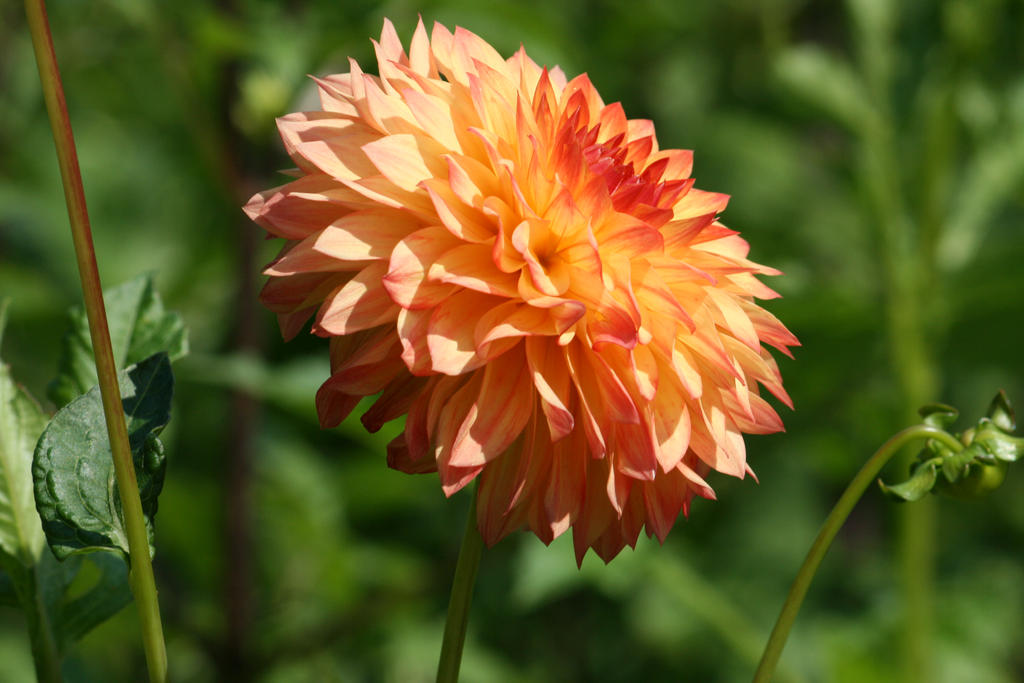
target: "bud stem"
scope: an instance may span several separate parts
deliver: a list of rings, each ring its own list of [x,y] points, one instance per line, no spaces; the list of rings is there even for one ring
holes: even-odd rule
[[[483,548],[483,542],[477,527],[477,495],[474,491],[461,547],[454,575],[437,676],[438,683],[455,683],[458,679],[470,608],[475,581]]]
[[[956,453],[965,447],[955,438],[941,429],[923,424],[910,427],[897,433],[882,445],[854,477],[827,517],[796,576],[766,645],[753,679],[754,683],[766,683],[770,681],[795,619],[817,570],[836,535],[865,491],[888,461],[906,445],[916,440],[933,439],[941,441]]]

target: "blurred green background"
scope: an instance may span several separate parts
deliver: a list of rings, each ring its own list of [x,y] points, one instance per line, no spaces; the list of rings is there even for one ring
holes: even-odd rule
[[[382,447],[393,434],[367,435],[355,421],[327,433],[317,429],[312,396],[327,373],[326,344],[312,337],[283,346],[272,317],[255,303],[259,269],[277,250],[238,209],[252,192],[284,182],[275,172],[289,164],[275,135],[274,116],[316,106],[310,75],[347,72],[347,55],[374,72],[370,40],[388,15],[407,41],[417,18],[470,28],[509,55],[523,42],[536,61],[590,75],[607,102],[621,100],[630,117],[655,119],[661,146],[694,149],[697,186],[733,195],[723,220],[751,241],[753,258],[786,271],[769,283],[785,297],[767,304],[805,344],[781,369],[797,411],[783,414],[788,433],[747,439],[759,483],[712,478],[719,501],[698,501],[662,547],[645,538],[606,567],[591,554],[578,572],[567,537],[546,548],[530,535],[516,534],[484,554],[462,672],[465,681],[747,681],[797,567],[830,505],[862,462],[925,401],[952,402],[973,423],[999,387],[1024,404],[1024,49],[1024,4],[1016,0],[851,0],[847,4],[809,0],[433,2],[50,0],[49,11],[80,155],[103,280],[109,286],[152,271],[167,306],[184,314],[194,353],[177,365],[176,408],[164,439],[171,463],[157,521],[157,572],[173,679],[180,681],[427,681],[434,674],[448,592],[469,498],[444,499],[434,476],[412,477],[387,470]],[[869,491],[823,564],[783,657],[779,681],[1007,681],[1024,680],[1024,473],[1012,468],[1005,486],[981,503],[934,499],[912,514]],[[21,4],[0,0],[0,295],[13,298],[2,356],[38,398],[54,373],[65,311],[80,298],[58,173]],[[145,676],[136,618],[131,606],[84,638],[66,664],[69,681],[137,681]],[[21,614],[0,607],[0,681],[31,680],[31,662]]]

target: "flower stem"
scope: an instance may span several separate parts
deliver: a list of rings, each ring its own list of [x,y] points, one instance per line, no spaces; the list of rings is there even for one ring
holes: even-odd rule
[[[163,683],[167,676],[166,652],[150,555],[148,536],[133,465],[100,281],[76,150],[45,8],[44,0],[25,0],[25,8],[32,39],[44,97],[55,142],[94,352],[98,379],[130,551],[130,583],[139,611],[144,647],[151,682]]]
[[[823,558],[835,537],[860,498],[887,462],[904,446],[913,441],[923,439],[937,439],[958,453],[964,446],[949,434],[937,428],[926,425],[916,425],[900,431],[882,445],[854,477],[829,514],[798,572],[766,645],[753,679],[754,683],[766,683],[770,680],[786,642],[788,635],[812,580]]]
[[[468,620],[468,616],[476,577],[483,548],[483,542],[477,527],[477,496],[474,492],[454,576],[438,668],[437,679],[438,683],[455,683],[458,679]]]

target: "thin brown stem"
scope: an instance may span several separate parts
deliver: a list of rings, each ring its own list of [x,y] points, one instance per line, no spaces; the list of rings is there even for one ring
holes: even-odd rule
[[[150,556],[148,534],[143,513],[122,404],[99,275],[75,144],[43,0],[25,0],[25,6],[45,101],[55,142],[94,353],[97,373],[117,484],[127,533],[131,564],[130,582],[139,612],[146,658],[151,681],[161,683],[167,679],[167,663],[157,593]]]

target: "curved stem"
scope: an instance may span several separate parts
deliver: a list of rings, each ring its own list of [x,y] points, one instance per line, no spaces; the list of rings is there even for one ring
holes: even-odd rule
[[[55,142],[94,352],[98,379],[130,551],[130,582],[139,611],[144,647],[150,679],[153,683],[163,683],[167,676],[166,653],[149,549],[149,542],[134,470],[101,286],[76,150],[43,0],[25,0],[25,8],[32,39],[44,97]]]
[[[923,439],[937,439],[958,453],[964,445],[947,433],[937,428],[926,425],[917,425],[900,431],[882,445],[854,477],[829,514],[798,572],[766,645],[753,679],[754,683],[766,683],[770,680],[786,642],[788,635],[812,580],[823,558],[835,537],[860,498],[887,462],[904,446],[913,441]]]
[[[483,548],[483,542],[477,527],[477,495],[474,493],[467,520],[466,527],[454,575],[437,676],[438,683],[453,683],[458,680],[463,648],[468,622],[468,616],[476,577]]]

